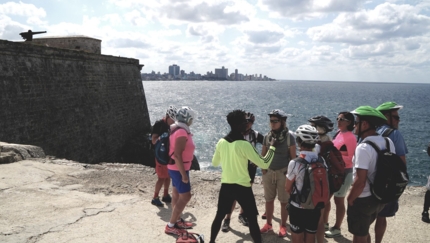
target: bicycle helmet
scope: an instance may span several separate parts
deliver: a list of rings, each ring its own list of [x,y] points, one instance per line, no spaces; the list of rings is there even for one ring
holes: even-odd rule
[[[191,107],[185,106],[181,108],[177,111],[176,117],[176,121],[184,123],[188,125],[189,126],[192,124],[193,120],[195,117],[195,111],[190,108]]]
[[[279,109],[274,109],[276,110],[273,110],[267,115],[271,116],[275,116],[279,118],[282,118],[287,119],[287,114],[283,111]]]
[[[255,120],[255,117],[253,113],[247,112],[245,116],[247,120],[252,122],[252,124]]]
[[[392,102],[386,102],[382,104],[377,107],[376,110],[377,110],[383,113],[385,111],[399,110],[403,108],[403,106],[401,105],[396,104],[398,103]]]
[[[303,142],[311,144],[316,144],[319,140],[318,132],[317,132],[316,128],[310,125],[302,125],[300,126],[299,126],[295,133],[296,136],[300,138]]]
[[[383,124],[387,122],[387,119],[381,112],[370,106],[361,106],[355,109],[356,110],[351,111],[351,113],[368,121],[375,127],[381,126]]]
[[[358,116],[362,116],[375,117],[383,120],[386,121],[386,118],[381,112],[370,106],[361,106],[357,108],[354,110],[350,112]]]
[[[172,120],[176,121],[177,108],[175,106],[171,105],[170,105],[166,112],[166,115],[170,117]]]
[[[307,120],[312,123],[313,123],[317,126],[320,126],[325,128],[326,132],[330,132],[334,129],[333,127],[334,123],[328,118],[326,116],[320,115],[321,116],[316,116],[309,119]]]

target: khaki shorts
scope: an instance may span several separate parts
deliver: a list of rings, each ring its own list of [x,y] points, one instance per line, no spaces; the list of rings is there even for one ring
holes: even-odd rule
[[[264,193],[265,201],[268,202],[274,201],[274,200],[277,194],[278,196],[278,200],[282,203],[288,203],[289,198],[289,194],[285,191],[286,173],[287,173],[288,167],[283,168],[278,170],[274,170],[268,169],[266,173],[262,175],[264,189]]]
[[[349,189],[352,184],[353,180],[353,177],[352,170],[346,174],[345,179],[343,184],[339,190],[340,191],[338,191],[334,193],[334,197],[345,197]]]

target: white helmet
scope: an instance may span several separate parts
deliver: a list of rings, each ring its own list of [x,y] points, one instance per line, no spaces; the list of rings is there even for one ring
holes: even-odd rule
[[[189,126],[193,121],[193,120],[195,117],[195,111],[190,108],[191,107],[185,106],[181,108],[177,111],[176,117],[176,121],[180,122],[185,123]]]
[[[310,125],[303,125],[299,126],[295,133],[297,137],[300,137],[302,141],[307,143],[314,144],[318,142],[319,140],[318,132],[317,132],[316,128]]]
[[[175,106],[171,105],[170,105],[166,112],[166,115],[170,117],[172,120],[176,121],[177,109]]]

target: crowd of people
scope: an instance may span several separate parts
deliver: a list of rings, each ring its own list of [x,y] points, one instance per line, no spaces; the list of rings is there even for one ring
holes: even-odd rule
[[[210,242],[214,242],[220,230],[228,233],[233,210],[237,202],[241,208],[237,219],[248,228],[254,242],[262,242],[262,234],[274,231],[272,223],[274,212],[274,203],[276,196],[281,206],[278,234],[280,238],[291,234],[292,242],[324,242],[324,237],[336,237],[342,235],[341,226],[346,214],[349,233],[353,234],[353,243],[371,242],[369,230],[374,221],[375,242],[382,242],[387,225],[386,217],[393,217],[399,209],[398,200],[383,204],[371,194],[371,184],[375,177],[378,153],[368,142],[375,144],[381,149],[389,149],[398,155],[405,165],[408,150],[402,135],[398,129],[400,120],[399,111],[404,107],[393,102],[386,102],[377,107],[361,106],[349,112],[345,111],[339,112],[337,118],[337,130],[333,138],[327,134],[334,130],[334,124],[328,117],[320,115],[310,118],[306,124],[301,125],[293,132],[287,126],[287,114],[278,108],[268,113],[270,131],[265,135],[251,129],[256,117],[252,113],[239,110],[230,111],[226,117],[231,130],[216,145],[212,161],[212,166],[221,166],[221,187],[219,192],[217,212],[211,227]],[[170,220],[164,229],[167,234],[180,235],[194,225],[181,218],[182,212],[191,197],[191,190],[189,172],[195,147],[190,129],[195,117],[194,111],[189,107],[176,108],[170,105],[165,117],[153,124],[152,143],[156,143],[162,133],[171,132],[169,154],[174,163],[167,165],[162,165],[156,161],[157,180],[152,204],[163,207],[163,202],[172,204],[172,212]],[[321,159],[322,143],[329,141],[338,149],[345,164],[343,184],[335,191],[328,184],[325,189],[328,193],[327,200],[312,208],[304,207],[298,200],[306,182],[305,166]],[[263,227],[259,228],[258,219],[259,214],[252,189],[257,168],[261,168],[265,203],[265,212],[261,215],[265,222]],[[421,220],[430,224],[428,211],[430,206],[430,176]],[[330,228],[329,215],[332,206],[336,207],[335,223]],[[167,194],[171,179],[172,185],[172,197]],[[164,193],[160,202],[159,193],[164,184]],[[262,144],[261,153],[256,148],[256,144]],[[321,161],[326,170],[328,163]],[[348,204],[345,208],[345,197]],[[330,202],[333,197],[334,205]],[[428,151],[430,157],[430,143]]]

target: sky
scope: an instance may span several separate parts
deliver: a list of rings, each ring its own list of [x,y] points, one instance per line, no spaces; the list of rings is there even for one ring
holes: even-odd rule
[[[0,39],[12,41],[23,41],[19,33],[29,31],[48,31],[39,37],[74,35],[84,35],[102,40],[102,54],[139,59],[144,66],[142,72],[168,72],[168,65],[176,64],[188,73],[192,71],[203,74],[223,66],[231,73],[236,69],[242,74],[263,74],[271,78],[293,80],[365,81],[378,82],[430,83],[430,0],[390,0],[386,1],[340,0],[108,0],[30,0],[14,1],[0,0]]]

